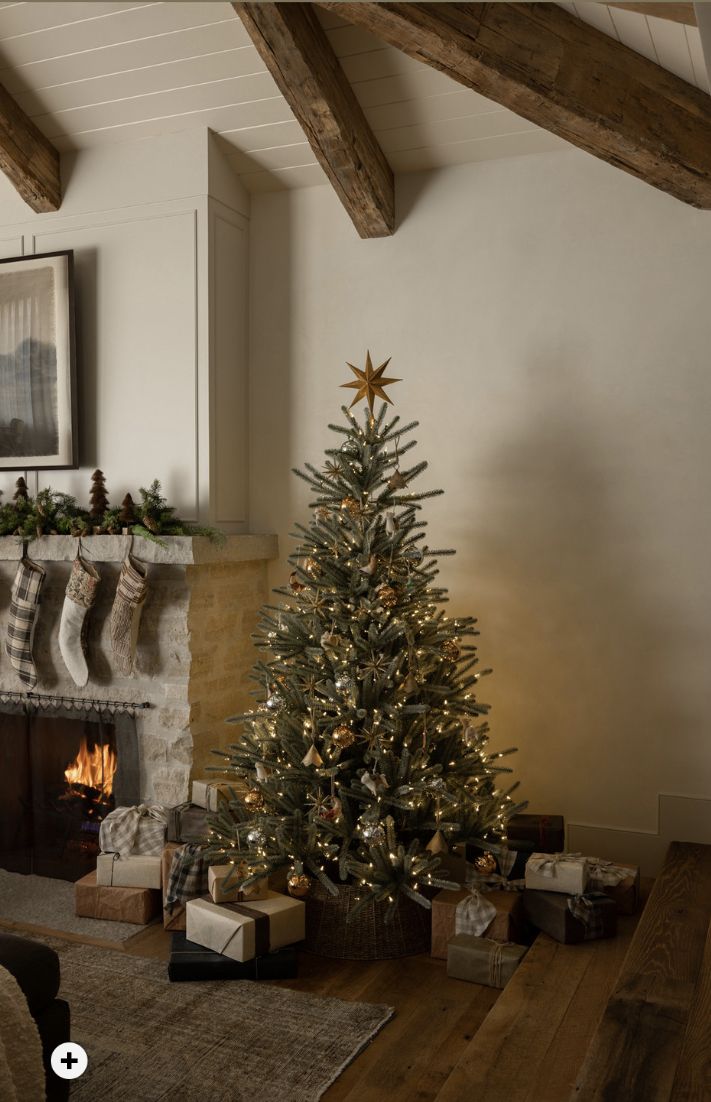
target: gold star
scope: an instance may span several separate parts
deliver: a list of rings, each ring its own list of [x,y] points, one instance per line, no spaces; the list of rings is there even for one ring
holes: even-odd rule
[[[351,407],[363,399],[367,400],[372,416],[375,397],[379,398],[392,405],[391,399],[386,394],[383,388],[402,380],[385,377],[383,373],[390,362],[390,357],[376,369],[373,369],[371,357],[368,350],[366,358],[366,368],[362,370],[349,363],[347,366],[355,373],[356,379],[340,385],[345,388],[350,388],[357,391]]]

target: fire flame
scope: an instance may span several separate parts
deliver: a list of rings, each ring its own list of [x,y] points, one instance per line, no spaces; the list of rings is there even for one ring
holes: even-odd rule
[[[73,762],[68,765],[64,772],[65,779],[69,785],[81,785],[94,788],[101,792],[104,798],[108,797],[112,792],[113,780],[117,765],[117,755],[110,745],[95,745],[92,751],[87,748],[86,738],[83,738],[77,756]]]

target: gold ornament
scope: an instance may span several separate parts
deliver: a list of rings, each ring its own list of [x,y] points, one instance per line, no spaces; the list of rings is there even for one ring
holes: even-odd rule
[[[433,854],[441,854],[450,852],[445,838],[441,830],[437,829],[437,830],[428,843],[426,847],[426,850]]]
[[[346,496],[341,502],[341,511],[347,511],[351,517],[357,517],[361,510],[360,504],[356,499],[351,496]]]
[[[307,895],[311,887],[311,878],[306,874],[293,871],[287,876],[287,887],[289,895],[295,898],[302,898]]]
[[[354,389],[357,393],[351,404],[351,407],[363,399],[367,401],[372,417],[374,398],[380,398],[389,404],[393,404],[383,388],[402,380],[385,377],[383,373],[390,362],[390,357],[375,370],[373,366],[369,350],[366,356],[366,363],[365,370],[360,369],[349,363],[347,365],[356,376],[355,380],[342,384],[342,388]]]
[[[325,506],[318,506],[315,511],[317,519],[322,520],[327,520],[330,515],[330,510]]]
[[[353,731],[347,725],[341,724],[334,729],[331,736],[333,743],[341,750],[348,748],[356,741],[356,737]]]
[[[396,590],[389,585],[383,584],[376,589],[376,595],[380,603],[387,609],[391,609],[397,605],[398,598]]]
[[[497,868],[497,862],[494,856],[491,852],[486,852],[476,857],[473,863],[477,872],[485,875],[490,874],[495,872]]]
[[[312,766],[317,768],[323,765],[323,761],[316,747],[312,744],[305,756],[302,760],[302,764],[306,766]]]
[[[313,576],[320,573],[320,566],[317,560],[312,557],[308,557],[304,560],[303,567],[307,573]]]
[[[451,640],[445,640],[440,647],[440,652],[443,658],[449,661],[456,661],[459,657],[461,652],[458,646]]]
[[[296,571],[294,571],[290,574],[289,585],[293,593],[299,593],[307,587],[301,581]]]
[[[244,795],[244,803],[246,808],[253,811],[258,811],[264,808],[265,804],[265,800],[261,791],[257,789],[251,789]]]

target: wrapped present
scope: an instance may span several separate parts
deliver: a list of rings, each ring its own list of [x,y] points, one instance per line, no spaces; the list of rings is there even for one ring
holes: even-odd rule
[[[247,902],[216,904],[209,898],[192,899],[186,903],[186,935],[189,940],[238,961],[245,961],[302,940],[305,935],[305,904],[301,901],[269,891],[266,899]]]
[[[250,875],[249,867],[245,864],[237,866],[230,864],[210,866],[208,870],[208,891],[214,903],[235,902],[253,899],[265,899],[268,894],[268,880],[266,876],[243,888],[239,887],[239,881]]]
[[[163,900],[163,928],[173,931],[185,931],[185,904],[188,899],[202,896],[208,888],[208,868],[205,860],[201,855],[204,848],[196,843],[166,843],[162,856],[161,869],[161,877]]]
[[[586,891],[589,872],[587,857],[577,853],[562,853],[548,854],[536,852],[529,857],[525,870],[525,887],[529,889],[557,892],[565,894],[580,894]]]
[[[185,931],[185,904],[176,902],[171,905],[167,904],[167,895],[173,858],[176,851],[180,848],[180,844],[176,842],[167,842],[163,851],[161,867],[162,900],[163,916],[163,925],[166,930],[175,931]]]
[[[506,831],[509,844],[516,842],[528,842],[536,853],[558,853],[565,850],[565,824],[563,816],[553,815],[528,814],[524,813],[511,816],[506,825]]]
[[[460,891],[442,890],[432,900],[432,932],[431,955],[439,959],[447,959],[447,944],[455,934],[464,933],[481,936],[500,942],[525,941],[525,920],[522,908],[520,892],[508,891],[480,891],[471,885]]]
[[[638,908],[640,891],[640,871],[639,866],[615,863],[593,857],[588,857],[589,871],[588,889],[603,892],[616,902],[618,914],[634,914]]]
[[[523,904],[527,915],[533,925],[559,942],[570,944],[612,936],[616,933],[617,908],[613,900],[602,892],[588,892],[584,894],[567,896],[557,892],[525,889],[523,893]]]
[[[97,884],[97,874],[93,870],[75,883],[75,914],[78,916],[144,925],[159,915],[161,910],[161,900],[160,893],[153,889],[130,887],[108,887]]]
[[[168,809],[168,820],[166,842],[197,842],[207,839],[208,829],[205,809],[190,802],[186,802]]]
[[[486,938],[461,933],[454,936],[448,943],[447,964],[447,972],[448,976],[501,989],[505,987],[527,951],[527,947],[511,943],[502,943]]]
[[[97,859],[96,880],[98,885],[107,886],[161,889],[161,857],[138,855],[120,857],[118,853],[100,854]]]
[[[192,780],[192,804],[211,812],[216,812],[222,803],[227,804],[238,795],[234,785],[228,782],[204,780]]]
[[[100,850],[104,853],[118,853],[122,858],[132,855],[155,856],[160,857],[164,845],[168,819],[167,810],[160,805],[141,804],[136,806],[116,808],[107,815],[101,823],[99,837]]]
[[[289,979],[297,977],[297,951],[292,947],[285,947],[245,962],[240,962],[189,941],[183,933],[173,933],[168,969],[169,979],[174,982],[224,980],[234,979],[267,980]]]

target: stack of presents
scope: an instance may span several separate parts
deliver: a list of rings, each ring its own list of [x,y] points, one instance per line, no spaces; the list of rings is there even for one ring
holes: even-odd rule
[[[564,851],[564,817],[523,814],[513,816],[507,825],[508,844],[487,850],[467,845],[467,852],[444,860],[451,879],[465,881],[462,891],[441,890],[432,902],[432,956],[447,960],[449,976],[503,989],[519,965],[538,930],[562,943],[573,944],[615,935],[618,914],[633,914],[639,905],[639,868]]]
[[[294,945],[305,937],[305,906],[301,900],[270,890],[266,877],[241,890],[237,886],[247,872],[237,865],[207,865],[201,854],[208,834],[207,813],[217,811],[221,802],[231,799],[228,784],[193,781],[192,801],[167,809],[153,804],[116,809],[102,821],[96,871],[88,874],[75,884],[75,908],[77,915],[145,925],[162,914],[164,927],[173,933],[169,970],[170,980],[247,979],[274,979],[295,977],[297,960]]]

